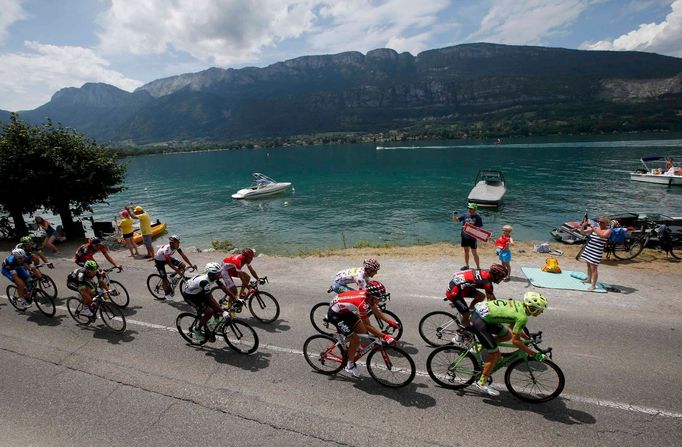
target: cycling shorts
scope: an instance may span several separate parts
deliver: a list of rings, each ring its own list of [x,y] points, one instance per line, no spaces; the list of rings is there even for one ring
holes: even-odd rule
[[[164,261],[154,260],[158,273],[163,277],[166,277],[167,273],[165,268],[168,263],[177,268],[181,266],[182,262],[176,259],[171,257],[169,261],[163,260]]]
[[[205,307],[209,306],[209,301],[213,298],[211,294],[206,292],[195,294],[187,294],[181,289],[181,294],[186,302],[187,302],[197,309],[198,312],[201,312]]]
[[[328,311],[327,316],[328,321],[335,326],[338,332],[345,336],[349,336],[354,333],[355,327],[359,320],[359,318],[356,314],[352,312],[338,313],[331,310],[331,307]]]
[[[470,324],[479,341],[488,352],[497,352],[498,348],[495,336],[503,336],[507,334],[508,330],[506,327],[500,324],[486,323],[478,313],[473,311],[470,320]]]
[[[12,270],[8,270],[2,267],[2,274],[12,282],[14,282],[13,275],[11,274],[16,273],[18,277],[25,281],[30,277],[29,272],[22,266],[17,266]]]
[[[477,289],[472,287],[468,287],[460,288],[460,286],[456,285],[453,286],[451,282],[450,286],[452,287],[447,293],[448,298],[454,305],[461,315],[466,315],[469,313],[469,309],[464,298],[476,297],[477,293]]]

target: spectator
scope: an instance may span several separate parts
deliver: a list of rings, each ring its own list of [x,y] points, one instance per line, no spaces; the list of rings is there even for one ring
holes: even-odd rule
[[[121,218],[117,225],[121,230],[125,245],[129,249],[131,257],[139,256],[139,253],[137,249],[137,246],[134,242],[133,237],[134,233],[133,228],[133,220],[130,216],[130,213],[126,208],[119,213],[119,215]]]
[[[39,216],[35,216],[35,223],[37,227],[45,231],[46,235],[41,248],[49,248],[54,253],[58,253],[58,250],[53,243],[53,242],[57,236],[57,232],[51,225],[48,221]]]
[[[477,250],[477,239],[465,233],[463,228],[466,223],[478,227],[482,227],[483,223],[481,218],[477,211],[477,204],[473,203],[468,203],[468,214],[459,217],[457,210],[453,212],[453,222],[461,222],[463,225],[461,233],[461,245],[464,249],[464,255],[465,265],[460,269],[463,270],[469,269],[469,255],[470,249],[478,270],[480,270],[480,262]]]
[[[147,254],[143,257],[151,259],[154,255],[152,241],[152,237],[151,218],[149,214],[145,212],[141,206],[136,206],[134,209],[134,213],[130,215],[134,219],[138,219],[140,222],[140,231],[142,235],[143,239],[143,243],[147,250]]]
[[[509,281],[511,272],[511,268],[510,263],[512,256],[511,250],[510,246],[515,244],[512,238],[511,239],[512,227],[509,225],[504,225],[502,229],[503,233],[495,242],[496,247],[496,251],[499,259],[502,265],[506,268],[507,272],[507,277],[503,280]]]
[[[589,235],[588,239],[580,257],[579,258],[587,263],[587,278],[581,282],[591,284],[587,290],[591,291],[595,289],[598,277],[598,269],[604,250],[606,244],[611,234],[611,229],[606,226],[609,224],[609,217],[603,216],[598,218],[598,226],[591,225],[584,230],[585,234]]]

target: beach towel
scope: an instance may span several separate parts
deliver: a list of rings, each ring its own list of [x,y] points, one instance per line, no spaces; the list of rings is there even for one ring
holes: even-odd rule
[[[580,276],[580,272],[567,271],[565,270],[560,273],[553,273],[543,272],[540,268],[521,267],[523,272],[533,286],[544,288],[563,289],[570,290],[587,291],[590,284],[583,283],[573,275]],[[591,292],[606,293],[609,286],[603,283],[598,282],[595,289]]]

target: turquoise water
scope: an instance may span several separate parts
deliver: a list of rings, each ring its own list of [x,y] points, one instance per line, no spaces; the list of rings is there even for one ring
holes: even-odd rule
[[[671,188],[629,181],[628,173],[640,166],[639,157],[653,154],[669,155],[682,162],[682,139],[617,141],[529,140],[506,144],[455,144],[451,142],[435,142],[377,150],[375,144],[255,149],[132,157],[124,160],[128,167],[126,190],[109,199],[110,206],[99,206],[94,210],[96,219],[110,219],[128,202],[140,203],[153,217],[168,223],[169,232],[179,234],[189,246],[210,247],[211,240],[229,240],[239,246],[250,245],[269,253],[294,253],[313,248],[352,246],[359,241],[392,242],[402,245],[444,241],[458,241],[460,227],[451,221],[451,210],[465,211],[467,197],[479,168],[500,168],[506,177],[507,189],[504,206],[497,211],[481,210],[484,226],[499,235],[502,224],[512,224],[516,240],[544,240],[549,238],[549,231],[563,221],[579,219],[586,209],[593,215],[630,211],[656,212],[682,217],[682,187]],[[287,195],[256,201],[236,201],[229,195],[250,183],[252,172],[261,172],[279,181],[292,181],[295,190]]]

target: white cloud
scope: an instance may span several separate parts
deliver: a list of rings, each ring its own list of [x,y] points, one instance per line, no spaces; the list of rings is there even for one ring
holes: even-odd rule
[[[573,23],[588,6],[588,0],[530,0],[523,2],[515,0],[495,0],[492,6],[481,22],[479,29],[467,37],[466,41],[482,41],[500,43],[535,45],[543,43],[546,37],[566,31],[569,25]]]
[[[28,18],[28,15],[23,8],[20,0],[0,0],[0,43],[7,37],[9,27],[13,25],[16,22]]]
[[[55,91],[65,87],[78,87],[87,82],[104,82],[128,91],[135,89],[143,83],[129,78],[116,71],[109,68],[109,62],[90,49],[81,47],[48,45],[33,41],[28,41],[24,43],[29,52],[0,54],[0,108],[7,110],[31,109],[48,101]]]
[[[673,56],[682,57],[682,0],[675,0],[671,5],[672,10],[661,23],[653,23],[641,24],[637,29],[611,40],[603,40],[595,43],[591,42],[584,42],[580,47],[584,49],[597,50],[636,50],[654,52]]]

